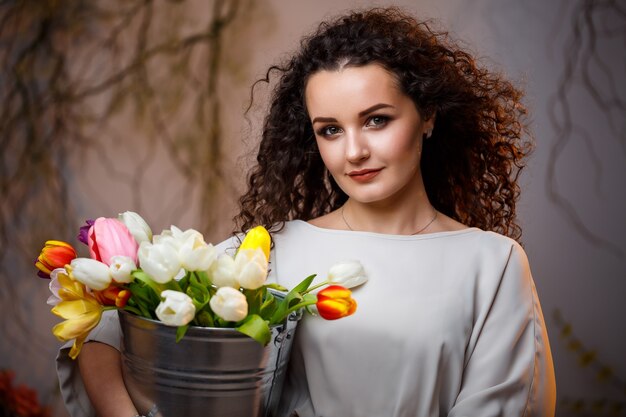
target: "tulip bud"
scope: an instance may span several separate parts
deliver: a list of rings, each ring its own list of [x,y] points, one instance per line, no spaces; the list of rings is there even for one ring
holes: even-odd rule
[[[333,320],[348,316],[352,314],[356,311],[357,303],[351,296],[351,291],[341,286],[336,285],[332,285],[325,288],[317,293],[317,301],[316,305],[319,313],[325,320]]]
[[[59,292],[62,288],[62,287],[58,280],[58,274],[62,274],[67,275],[65,268],[56,268],[51,272],[50,277],[49,289],[51,294],[47,300],[47,304],[52,306],[56,306],[62,299],[60,296]]]
[[[248,315],[248,306],[246,298],[240,291],[230,287],[222,287],[217,290],[215,295],[209,300],[210,306],[214,313],[223,319],[229,321],[237,322],[242,320]]]
[[[119,308],[123,308],[132,294],[129,290],[123,288],[115,285],[111,285],[105,289],[101,291],[93,291],[93,295],[100,304],[107,306],[115,306]]]
[[[138,253],[139,264],[143,271],[150,275],[153,280],[160,284],[164,284],[172,280],[178,273],[181,269],[181,266],[176,248],[166,242],[153,244],[145,241],[141,243]]]
[[[94,259],[84,258],[77,258],[72,260],[70,266],[70,277],[75,280],[83,284],[93,290],[103,290],[110,285],[112,277],[111,278],[109,267],[105,264]]]
[[[238,250],[255,249],[260,248],[263,252],[267,261],[269,258],[270,254],[271,238],[268,231],[262,226],[257,226],[252,229],[248,231]]]
[[[330,284],[339,285],[348,288],[352,288],[362,284],[368,280],[363,267],[359,261],[348,261],[336,264],[331,267],[328,273],[328,280]]]
[[[204,240],[202,234],[192,229],[189,229],[183,233],[180,246],[178,251],[182,266],[188,271],[207,271],[216,258],[215,248],[211,244],[207,244]]]
[[[133,279],[131,273],[137,269],[135,262],[129,257],[125,256],[118,255],[111,258],[111,263],[109,267],[112,278],[118,283],[130,283]]]
[[[139,244],[144,241],[150,242],[152,240],[153,234],[151,229],[144,219],[138,214],[131,211],[127,211],[118,215],[118,219],[125,225],[133,236],[136,242]]]
[[[192,321],[195,315],[195,307],[192,300],[187,294],[178,291],[166,290],[160,293],[164,299],[157,307],[155,311],[158,318],[165,324],[171,326],[182,326],[187,324]]]
[[[88,244],[91,257],[110,266],[111,258],[116,255],[121,255],[128,256],[136,262],[138,245],[128,228],[120,220],[101,217],[95,220],[94,224],[90,229],[88,235]]]
[[[115,302],[116,307],[120,308],[124,308],[132,295],[131,291],[126,289],[123,289],[118,292]]]
[[[238,289],[240,285],[236,275],[234,259],[230,256],[226,255],[220,255],[210,268],[210,274],[212,283],[217,287],[230,287]]]
[[[89,231],[94,224],[95,223],[95,219],[87,219],[85,225],[81,226],[79,232],[78,236],[78,240],[88,246],[89,242],[88,236],[89,232]]]
[[[50,240],[46,242],[39,256],[35,262],[35,266],[39,269],[38,274],[41,278],[49,278],[52,271],[57,268],[62,268],[67,264],[77,257],[76,251],[74,249],[71,245],[62,241]]]
[[[240,286],[246,289],[256,289],[264,285],[267,278],[268,270],[268,263],[263,250],[259,248],[255,249],[240,249],[235,258],[235,268],[237,279],[239,280]]]
[[[178,251],[183,243],[186,237],[185,232],[184,232],[176,226],[172,225],[169,230],[163,230],[159,235],[154,235],[153,239],[153,243],[157,244],[166,243],[174,247]]]

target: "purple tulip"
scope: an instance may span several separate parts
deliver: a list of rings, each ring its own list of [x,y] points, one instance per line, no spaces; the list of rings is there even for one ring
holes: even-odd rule
[[[88,245],[88,237],[89,229],[94,225],[95,221],[94,219],[87,219],[85,225],[81,227],[78,236],[78,240],[86,245]]]

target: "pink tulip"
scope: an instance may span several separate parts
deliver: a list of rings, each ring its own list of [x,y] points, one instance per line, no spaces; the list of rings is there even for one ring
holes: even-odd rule
[[[137,264],[137,255],[138,245],[130,231],[121,221],[111,218],[105,218],[101,217],[96,220],[89,230],[88,237],[88,247],[92,258],[109,265],[113,256],[120,255],[130,257]]]

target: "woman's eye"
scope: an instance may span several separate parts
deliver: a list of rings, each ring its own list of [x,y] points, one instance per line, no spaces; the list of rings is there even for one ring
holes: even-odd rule
[[[321,128],[318,132],[319,135],[324,136],[333,136],[339,134],[341,131],[341,129],[335,126],[328,126]]]
[[[389,120],[389,118],[385,116],[373,116],[367,120],[367,126],[372,127],[381,127],[386,125]]]

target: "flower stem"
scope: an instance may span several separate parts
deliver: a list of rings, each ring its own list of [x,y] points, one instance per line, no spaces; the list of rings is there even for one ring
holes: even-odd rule
[[[325,285],[327,285],[331,282],[328,280],[327,280],[323,282],[315,285],[307,289],[306,291],[302,292],[302,295],[306,294]]]

